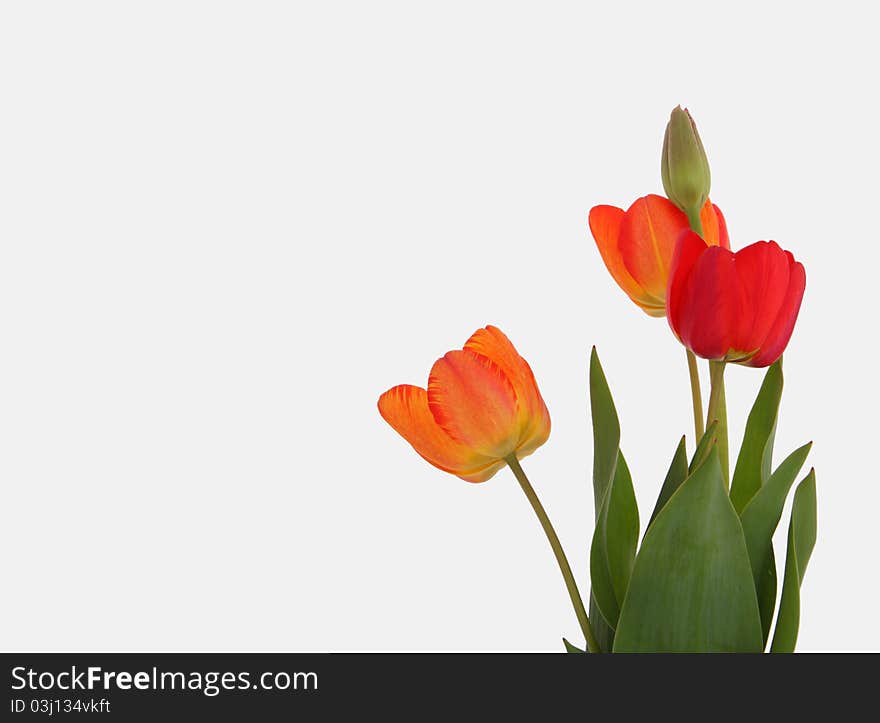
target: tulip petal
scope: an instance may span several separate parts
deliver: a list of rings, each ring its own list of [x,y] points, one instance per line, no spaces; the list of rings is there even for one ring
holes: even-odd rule
[[[493,458],[503,458],[515,450],[520,433],[517,396],[509,379],[492,359],[468,350],[450,351],[435,363],[430,372],[427,391],[429,408],[440,427],[454,439],[478,453]]]
[[[790,278],[785,297],[773,326],[770,329],[759,353],[747,362],[747,365],[755,367],[766,367],[776,361],[784,351],[790,339],[797,319],[805,288],[805,270],[802,264],[794,261],[790,253],[786,252],[790,265]]]
[[[385,392],[379,399],[378,406],[381,415],[426,461],[442,470],[456,475],[468,481],[479,482],[490,478],[504,463],[478,454],[451,438],[436,422],[429,409],[427,392],[422,388],[410,385],[398,385]]]
[[[618,247],[627,271],[641,286],[649,297],[664,305],[670,265],[678,236],[689,227],[686,215],[669,200],[660,196],[652,194],[636,200],[627,211],[621,223]]]
[[[729,238],[725,219],[720,209],[709,201],[707,201],[700,213],[704,241],[709,245],[717,245],[727,249],[730,248]]]
[[[753,352],[761,347],[778,316],[789,286],[790,264],[785,254],[775,242],[760,241],[743,248],[735,254],[736,270],[746,304],[740,317],[738,328],[732,340],[732,349],[741,352]]]
[[[512,385],[518,401],[519,422],[521,431],[517,446],[517,453],[520,458],[527,455],[548,440],[550,429],[550,419],[548,410],[540,394],[532,371],[526,360],[521,357],[504,333],[496,327],[490,325],[476,331],[464,345],[464,349],[486,357],[496,364]]]
[[[648,314],[655,317],[664,315],[664,305],[662,300],[649,296],[644,289],[632,276],[624,263],[619,246],[620,231],[625,212],[620,208],[608,205],[598,205],[591,209],[589,215],[589,226],[604,263],[615,281],[628,296]]]
[[[695,264],[683,298],[684,315],[679,332],[682,340],[697,355],[710,360],[724,359],[733,345],[733,339],[743,313],[748,306],[737,277],[733,252],[713,245],[702,252]]]
[[[667,294],[667,318],[672,329],[681,342],[697,355],[712,360],[721,360],[756,367],[768,366],[778,359],[787,345],[794,328],[805,288],[805,270],[789,252],[783,250],[774,242],[759,241],[734,254],[722,246],[709,246],[694,232],[684,232],[678,241],[673,259]],[[719,211],[719,224],[725,224]]]
[[[705,241],[693,231],[687,230],[680,234],[672,260],[666,299],[667,318],[673,331],[679,339],[683,341],[681,331],[684,325],[684,315],[688,310],[684,302],[687,297],[692,273],[697,260],[707,247]]]

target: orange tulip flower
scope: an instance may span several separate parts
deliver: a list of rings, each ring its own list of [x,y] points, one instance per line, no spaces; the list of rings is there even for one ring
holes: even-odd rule
[[[604,262],[616,282],[631,299],[650,316],[663,317],[666,313],[666,294],[669,273],[676,243],[682,232],[691,229],[686,214],[665,197],[651,194],[638,199],[625,211],[615,206],[601,205],[592,208],[589,215],[589,225]],[[724,218],[719,208],[707,200],[700,214],[704,239],[710,245],[729,248],[729,240]]]
[[[493,325],[475,331],[461,350],[450,351],[433,365],[429,375],[427,389],[410,385],[397,385],[380,396],[378,403],[379,413],[426,461],[469,482],[481,482],[489,479],[507,463],[506,459],[513,455],[520,459],[530,454],[549,438],[550,418],[529,365],[518,353],[506,336]]]

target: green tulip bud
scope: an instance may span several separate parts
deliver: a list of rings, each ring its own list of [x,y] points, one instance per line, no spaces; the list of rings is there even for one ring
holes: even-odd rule
[[[661,168],[662,181],[667,197],[687,214],[689,218],[698,220],[700,212],[709,195],[710,187],[710,167],[695,122],[688,111],[677,106],[672,112],[666,128],[663,145]]]

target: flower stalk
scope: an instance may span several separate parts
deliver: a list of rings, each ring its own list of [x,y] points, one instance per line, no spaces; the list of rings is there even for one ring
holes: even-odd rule
[[[693,411],[695,434],[695,445],[699,443],[703,436],[704,432],[702,397],[700,384],[699,371],[696,358],[692,351],[686,348],[686,354],[689,373],[691,391]]]
[[[579,623],[585,638],[588,650],[593,653],[601,652],[593,633],[587,613],[570,566],[560,541],[544,508],[515,455],[510,455],[505,460],[514,474],[536,514],[549,542],[555,556],[564,580]]]
[[[699,372],[695,355],[690,349],[686,349],[691,391],[695,430],[695,448],[699,443],[703,436],[705,429],[703,422],[703,411]],[[702,237],[703,229],[700,213],[685,209],[691,229]],[[711,423],[712,419],[708,419],[706,423]]]
[[[717,425],[715,429],[715,438],[719,454],[725,485],[729,487],[729,456],[727,426],[726,402],[723,376],[727,363],[723,361],[709,361],[711,389],[709,404],[707,412],[707,425],[717,421]]]

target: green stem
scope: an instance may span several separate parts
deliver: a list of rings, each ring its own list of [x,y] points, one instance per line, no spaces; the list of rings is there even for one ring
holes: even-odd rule
[[[696,440],[694,444],[698,445],[704,433],[704,429],[702,413],[702,402],[699,378],[699,372],[695,355],[687,348],[687,358],[690,378]],[[702,237],[703,231],[700,215],[701,207],[683,209],[688,219],[691,229]],[[709,417],[706,422],[710,424],[713,418]]]
[[[710,424],[717,419],[717,417],[723,385],[723,377],[725,366],[725,362],[709,361],[711,389],[707,414],[707,423]]]
[[[559,539],[544,508],[514,453],[504,459],[510,467],[534,510],[551,546],[562,574],[578,620],[586,640],[588,650],[592,653],[599,653],[600,649],[593,634],[590,622],[569,564]]]
[[[709,361],[710,370],[711,390],[707,416],[707,425],[717,420],[718,424],[715,433],[725,484],[729,486],[729,457],[727,424],[726,401],[723,375],[726,365],[725,361]]]
[[[691,350],[686,349],[686,354],[690,380],[695,432],[695,444],[699,444],[703,436],[704,432],[702,401],[699,373],[696,357]]]
[[[726,489],[729,491],[730,480],[729,463],[729,447],[727,417],[725,384],[722,379],[718,412],[719,423],[717,429],[717,441],[721,466]]]

